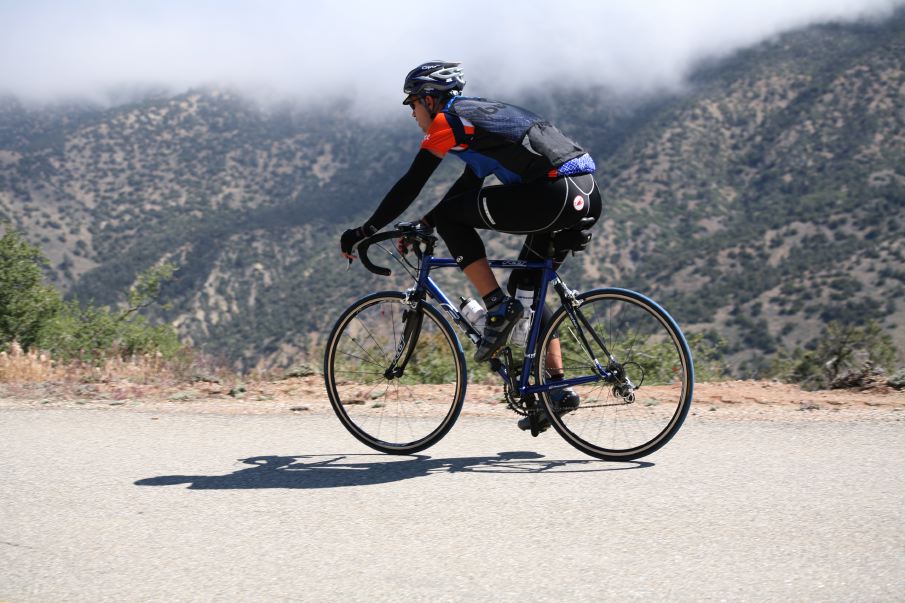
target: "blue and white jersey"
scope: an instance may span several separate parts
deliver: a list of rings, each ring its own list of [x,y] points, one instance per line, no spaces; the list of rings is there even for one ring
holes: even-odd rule
[[[543,118],[525,109],[510,104],[479,98],[457,96],[452,98],[434,119],[421,147],[441,157],[450,152],[467,163],[477,176],[482,178],[492,174],[505,184],[513,184],[545,178],[594,173],[595,169],[593,159],[580,147]]]

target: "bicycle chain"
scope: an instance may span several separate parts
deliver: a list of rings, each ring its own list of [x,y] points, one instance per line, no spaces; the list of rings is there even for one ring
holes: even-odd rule
[[[539,413],[545,410],[543,403],[539,398],[536,400],[535,407],[533,411],[527,408],[523,399],[514,397],[513,392],[513,382],[518,382],[521,371],[519,368],[514,368],[510,382],[504,382],[504,395],[507,401],[507,407],[516,414],[522,416],[527,416],[532,412]],[[615,396],[622,398],[622,402],[616,402],[604,404],[582,405],[579,407],[582,409],[601,408],[623,406],[634,404],[634,394],[630,401],[614,391]],[[507,348],[504,354],[511,361],[511,352]],[[637,391],[637,388],[632,388],[632,394]]]
[[[504,392],[507,402],[507,407],[516,414],[522,416],[527,416],[531,412],[539,413],[546,410],[541,400],[537,399],[535,409],[532,411],[526,408],[522,399],[515,399],[512,394],[510,385],[504,383]],[[619,402],[596,404],[587,405],[583,403],[579,408],[583,410],[598,408],[625,406],[634,404],[634,400],[624,400]]]
[[[581,410],[632,405],[635,402],[626,401],[603,404],[581,405],[572,411],[577,410]],[[521,400],[513,401],[510,399],[507,403],[507,407],[518,415],[526,416],[533,411],[523,410],[520,406]],[[538,412],[545,411],[543,404],[538,401],[537,406],[533,412]]]

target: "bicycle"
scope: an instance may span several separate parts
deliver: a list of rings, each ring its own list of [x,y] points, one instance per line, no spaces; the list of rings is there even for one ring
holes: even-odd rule
[[[556,232],[544,261],[489,260],[492,268],[522,268],[542,271],[521,365],[514,360],[512,341],[490,359],[490,369],[502,379],[505,401],[510,409],[529,418],[532,435],[538,435],[543,411],[556,431],[578,450],[602,460],[629,461],[652,453],[667,443],[680,429],[692,403],[694,371],[690,349],[678,325],[662,307],[643,295],[626,289],[602,288],[580,293],[569,289],[553,268],[555,252],[583,250],[591,236],[579,229]],[[362,265],[375,274],[390,276],[391,270],[374,264],[368,256],[369,247],[391,239],[401,239],[413,248],[416,264],[386,250],[412,277],[415,285],[404,291],[378,291],[353,302],[338,318],[327,341],[324,359],[324,378],[331,405],[345,428],[364,445],[388,454],[412,454],[435,444],[452,428],[462,408],[468,382],[463,348],[450,320],[475,344],[482,336],[430,276],[432,270],[457,266],[452,258],[433,257],[437,237],[416,223],[402,222],[394,230],[370,236],[357,246]],[[555,406],[549,393],[568,386],[580,395],[580,406],[564,410]],[[542,329],[541,312],[551,285],[560,302],[551,319]],[[558,336],[561,361],[549,353]],[[563,370],[562,380],[551,380],[550,368]]]

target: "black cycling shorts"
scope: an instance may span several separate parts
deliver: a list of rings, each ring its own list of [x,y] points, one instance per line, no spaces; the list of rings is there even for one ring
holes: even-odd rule
[[[602,203],[598,187],[592,175],[586,174],[520,184],[491,186],[471,190],[444,198],[427,216],[443,239],[460,269],[486,256],[485,246],[475,229],[483,229],[528,236],[518,258],[534,260],[546,258],[552,232],[577,226],[582,219],[588,217],[594,221],[582,226],[583,230],[598,220],[602,211]]]

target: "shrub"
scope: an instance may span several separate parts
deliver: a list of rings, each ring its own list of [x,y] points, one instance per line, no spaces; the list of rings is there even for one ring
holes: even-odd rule
[[[59,293],[45,283],[42,267],[49,263],[38,247],[30,245],[21,234],[7,226],[4,234],[0,239],[0,348],[6,348],[15,340],[25,349],[32,347],[38,338],[43,324],[57,313],[62,306],[62,299]]]
[[[776,358],[771,371],[774,376],[787,382],[796,383],[807,389],[825,389],[834,384],[844,383],[846,374],[863,372],[867,366],[892,372],[896,358],[896,350],[889,335],[874,321],[862,326],[832,322],[821,335],[812,342],[809,349],[797,348],[790,353],[782,353]]]
[[[896,389],[905,389],[905,369],[900,369],[888,379],[887,384],[892,387]]]
[[[159,355],[165,359],[175,359],[183,348],[174,329],[169,325],[152,325],[139,311],[154,303],[159,294],[162,283],[171,278],[176,268],[170,264],[159,265],[139,274],[134,285],[128,293],[128,301],[124,309],[89,306],[82,307],[77,301],[63,302],[61,295],[45,282],[42,267],[49,264],[38,247],[30,245],[21,234],[7,227],[0,241],[0,348],[14,348],[14,343],[26,351],[38,349],[49,352],[55,361],[83,360],[97,364],[110,357],[129,358],[142,355]]]
[[[689,333],[686,338],[692,354],[696,380],[702,382],[713,382],[725,379],[729,371],[725,364],[724,357],[727,347],[726,341],[713,330],[702,333]]]
[[[65,304],[61,310],[43,325],[38,342],[38,347],[51,353],[54,358],[65,362],[77,359],[97,363],[108,357],[115,356],[126,358],[139,355],[160,353],[164,358],[174,358],[182,347],[177,335],[170,325],[151,325],[144,316],[112,311],[108,307],[81,306],[76,300]]]

